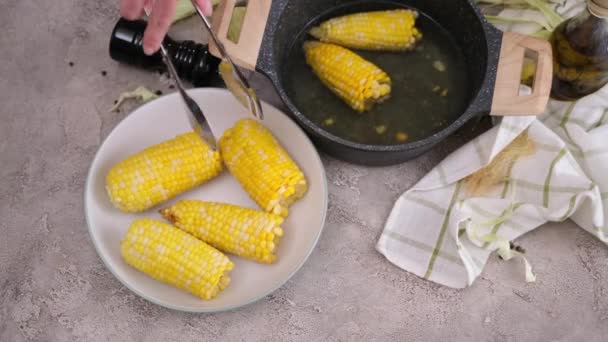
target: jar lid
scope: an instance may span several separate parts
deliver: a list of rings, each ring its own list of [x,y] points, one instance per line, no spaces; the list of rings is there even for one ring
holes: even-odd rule
[[[608,17],[608,0],[588,0],[588,7],[590,12],[595,15],[601,17]]]

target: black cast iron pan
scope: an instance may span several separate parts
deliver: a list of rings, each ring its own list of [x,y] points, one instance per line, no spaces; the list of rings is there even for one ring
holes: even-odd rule
[[[250,0],[238,44],[227,39],[228,26],[237,0],[223,0],[217,10],[213,20],[214,29],[237,64],[242,67],[260,72],[271,80],[294,120],[305,130],[320,149],[337,158],[359,164],[372,165],[390,165],[407,161],[427,151],[474,117],[485,115],[538,115],[544,111],[549,97],[552,73],[552,57],[549,42],[515,33],[503,33],[487,23],[475,5],[468,0]],[[430,17],[451,34],[465,55],[469,82],[470,94],[468,104],[460,116],[443,129],[422,139],[398,145],[370,145],[352,142],[332,134],[310,120],[296,106],[285,89],[286,59],[296,37],[331,10],[338,7],[362,10],[377,10],[404,7],[415,9]],[[531,94],[520,95],[520,76],[525,55],[536,55],[537,65]],[[217,55],[213,45],[210,52]]]

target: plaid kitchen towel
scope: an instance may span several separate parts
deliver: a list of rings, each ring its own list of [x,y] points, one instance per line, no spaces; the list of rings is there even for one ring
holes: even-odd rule
[[[510,249],[509,242],[549,221],[562,221],[569,218],[602,241],[608,243],[608,143],[608,87],[575,103],[551,101],[544,115],[538,117],[504,117],[498,125],[450,155],[421,180],[398,199],[387,221],[376,248],[392,263],[423,278],[451,287],[460,288],[471,285],[482,270],[491,253],[497,250],[504,259],[522,255]],[[507,180],[477,198],[469,193],[465,186],[465,178],[489,164],[492,159],[524,131],[535,147],[532,155],[519,158],[512,166]],[[580,0],[555,1],[555,6],[565,18],[581,10]],[[509,29],[525,33],[538,32],[543,24],[515,23],[508,22]],[[523,18],[536,15],[535,22],[540,22],[545,17],[531,10],[506,10],[508,15]],[[527,282],[536,279],[525,259]]]

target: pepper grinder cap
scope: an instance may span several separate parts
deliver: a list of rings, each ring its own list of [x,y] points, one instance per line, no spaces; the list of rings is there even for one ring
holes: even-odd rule
[[[147,25],[146,22],[141,20],[131,21],[121,18],[116,24],[112,32],[109,48],[109,52],[112,59],[124,63],[146,67],[154,67],[162,64],[162,59],[159,53],[151,56],[146,55],[143,50],[143,35]]]
[[[594,15],[600,17],[608,17],[608,0],[587,0],[589,11]]]

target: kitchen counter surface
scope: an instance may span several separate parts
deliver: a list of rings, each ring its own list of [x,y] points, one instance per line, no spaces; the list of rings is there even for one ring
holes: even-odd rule
[[[97,148],[110,131],[133,107],[125,107],[119,114],[108,111],[120,93],[140,85],[168,92],[158,75],[117,64],[108,57],[107,48],[109,34],[118,16],[118,1],[57,1],[5,0],[0,1],[0,110],[3,123],[0,127],[0,304],[0,341],[384,341],[603,341],[608,333],[608,248],[571,222],[545,225],[517,241],[524,247],[538,277],[537,283],[525,284],[520,262],[503,262],[493,255],[483,274],[471,287],[460,291],[439,286],[394,267],[373,249],[394,201],[446,155],[473,134],[464,131],[419,159],[395,167],[373,168],[354,166],[324,156],[330,192],[330,206],[325,230],[309,261],[284,287],[256,303],[232,312],[213,314],[188,314],[167,310],[142,300],[121,285],[104,267],[89,238],[83,211],[83,189],[88,168]],[[191,20],[181,23],[173,34],[175,38],[196,37],[198,22]],[[272,88],[256,76],[263,98],[277,104]]]

